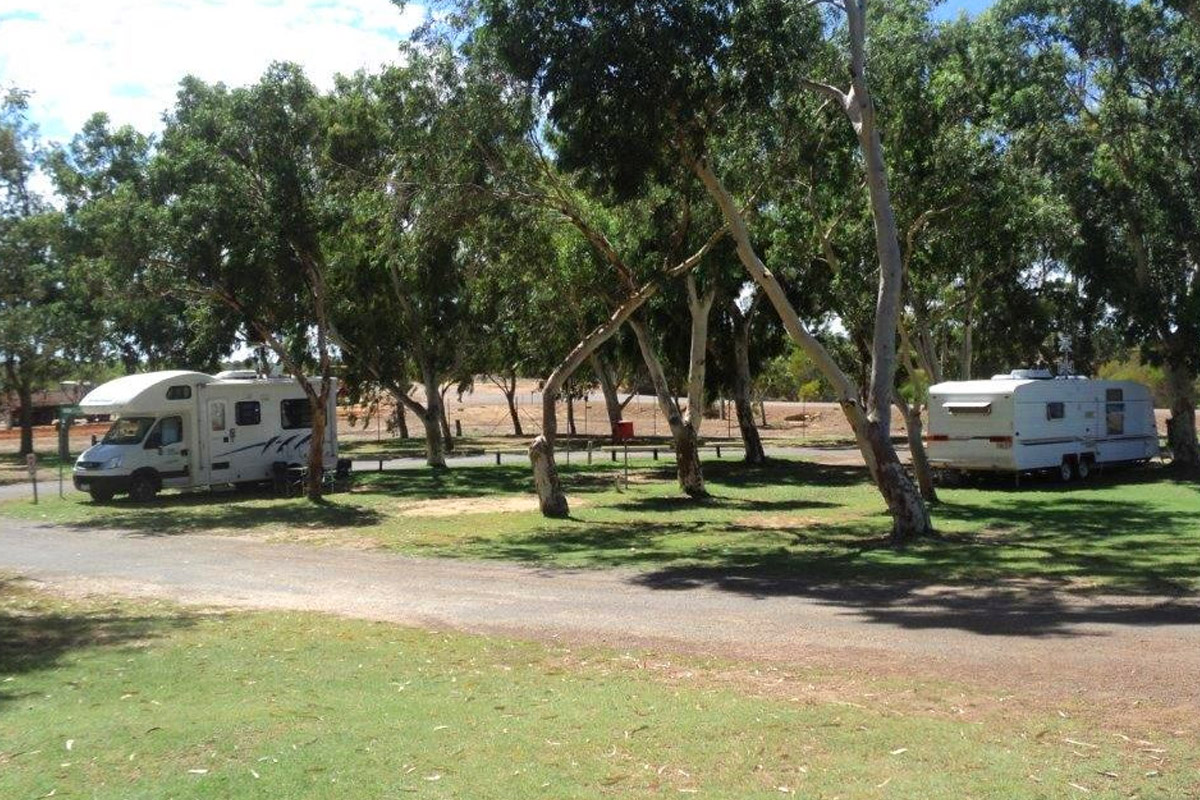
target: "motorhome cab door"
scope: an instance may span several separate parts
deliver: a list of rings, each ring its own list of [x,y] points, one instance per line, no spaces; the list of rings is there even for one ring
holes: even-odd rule
[[[142,448],[151,456],[164,487],[185,487],[190,483],[189,466],[189,450],[186,439],[186,428],[183,417],[179,415],[161,417],[155,424],[146,438]]]

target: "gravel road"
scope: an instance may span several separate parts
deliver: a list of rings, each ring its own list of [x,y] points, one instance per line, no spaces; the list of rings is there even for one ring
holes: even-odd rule
[[[545,570],[509,564],[411,558],[385,553],[274,544],[243,538],[199,535],[149,535],[49,526],[0,518],[0,570],[69,589],[169,598],[186,604],[313,610],[428,627],[623,647],[638,646],[846,670],[849,675],[897,674],[917,678],[962,680],[1002,692],[1087,699],[1127,705],[1145,701],[1176,708],[1200,708],[1200,603],[1197,599],[1068,594],[1042,584],[1007,583],[971,588],[903,584],[875,585],[820,584],[726,572]]]

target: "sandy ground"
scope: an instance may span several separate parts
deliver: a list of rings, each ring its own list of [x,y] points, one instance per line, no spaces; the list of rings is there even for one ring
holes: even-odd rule
[[[1200,709],[1200,599],[1067,593],[1042,582],[1002,582],[981,588],[911,584],[814,583],[801,576],[783,579],[725,571],[670,569],[652,571],[539,569],[504,563],[412,558],[379,552],[268,543],[248,538],[195,535],[150,535],[50,526],[7,520],[0,527],[0,570],[39,581],[53,589],[167,598],[187,604],[320,611],[432,628],[570,642],[651,648],[923,681],[948,680],[975,686],[989,697],[1015,697],[1032,707],[1048,700],[1106,706],[1118,715],[1186,715]]]
[[[785,439],[795,443],[851,438],[852,433],[839,407],[834,403],[792,403],[769,401],[765,403],[766,426],[756,406],[756,420],[765,441]],[[473,392],[459,399],[452,391],[447,397],[447,414],[452,427],[461,422],[463,434],[472,437],[515,439],[509,411],[499,388],[481,379]],[[339,439],[344,442],[389,438],[385,423],[378,419],[366,420],[363,407],[339,408]],[[669,436],[665,420],[652,396],[637,396],[625,407],[624,418],[634,423],[635,436]],[[602,396],[598,391],[574,403],[577,436],[605,439],[610,433]],[[524,443],[540,432],[541,396],[535,380],[523,380],[518,383],[517,406],[523,432],[520,442]],[[705,419],[700,432],[708,439],[740,438],[733,406],[728,404],[726,418]],[[88,446],[93,435],[102,436],[108,424],[73,425],[71,437],[72,452],[77,454]],[[57,432],[53,426],[39,426],[35,431],[35,449],[43,453],[53,452],[57,446]],[[20,431],[0,428],[0,455],[17,452]],[[568,423],[565,403],[559,402],[558,422],[559,434],[567,434]],[[902,416],[894,412],[892,422],[894,436],[902,436],[906,431]],[[421,427],[410,413],[408,418],[411,437],[421,437]],[[1167,410],[1156,411],[1160,434],[1165,436]]]

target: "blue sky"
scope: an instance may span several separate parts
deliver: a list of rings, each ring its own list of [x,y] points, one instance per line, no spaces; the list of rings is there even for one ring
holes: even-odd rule
[[[93,112],[104,109],[118,123],[129,123],[144,131],[159,130],[161,113],[172,105],[179,80],[189,72],[207,80],[239,85],[255,81],[272,60],[297,60],[318,84],[328,87],[334,74],[352,72],[361,67],[373,68],[394,58],[398,39],[423,20],[424,7],[412,4],[402,10],[388,0],[0,0],[0,87],[16,86],[33,91],[32,112],[44,138],[63,141],[73,135]]]
[[[318,84],[327,88],[334,74],[375,67],[394,58],[397,40],[421,22],[426,11],[419,3],[400,9],[389,0],[0,0],[0,87],[17,86],[34,92],[32,112],[45,138],[62,141],[70,138],[93,112],[104,109],[118,124],[128,123],[145,132],[159,130],[162,112],[171,106],[179,80],[188,73],[237,86],[255,81],[272,60],[298,61]],[[993,0],[949,0],[938,12],[943,16],[979,12]]]

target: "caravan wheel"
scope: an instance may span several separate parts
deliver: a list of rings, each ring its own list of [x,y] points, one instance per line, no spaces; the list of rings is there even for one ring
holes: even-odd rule
[[[1073,465],[1069,460],[1064,458],[1060,466],[1060,477],[1063,482],[1069,482],[1073,479],[1075,472]]]
[[[1081,480],[1087,480],[1091,473],[1092,464],[1089,458],[1084,457],[1079,459],[1076,469],[1077,476]]]

